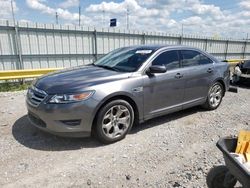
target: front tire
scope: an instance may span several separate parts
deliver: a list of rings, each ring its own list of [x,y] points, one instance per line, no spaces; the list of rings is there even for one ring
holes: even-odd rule
[[[210,88],[208,92],[208,93],[207,99],[204,105],[202,106],[206,109],[210,110],[214,110],[218,108],[221,103],[222,99],[224,95],[224,91],[225,92],[223,87],[221,83],[217,82],[215,82]]]
[[[97,139],[101,142],[105,144],[108,144],[116,142],[123,139],[131,128],[134,122],[134,111],[132,107],[127,101],[123,100],[115,100],[108,103],[100,109],[100,110],[97,115],[96,124],[95,122],[94,132]]]

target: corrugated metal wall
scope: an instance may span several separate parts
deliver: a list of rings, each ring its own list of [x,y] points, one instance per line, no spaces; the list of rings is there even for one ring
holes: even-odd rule
[[[163,33],[132,31],[121,30],[112,28],[108,29],[97,29],[88,27],[68,26],[50,24],[28,23],[17,23],[17,27],[14,27],[13,22],[7,21],[0,21],[0,70],[26,69],[54,67],[67,67],[85,64],[92,62],[101,55],[105,54],[114,49],[125,46],[145,44],[171,44],[169,45],[179,44],[196,47],[204,50],[214,55],[219,59],[244,58],[250,58],[250,43],[242,40],[237,40],[217,39],[186,35],[182,37],[178,35],[174,35]]]

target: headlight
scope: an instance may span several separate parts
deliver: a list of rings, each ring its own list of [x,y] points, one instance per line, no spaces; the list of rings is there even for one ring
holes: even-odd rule
[[[58,94],[53,96],[49,101],[49,103],[71,103],[85,100],[92,96],[94,92],[95,91],[86,91],[86,92],[74,94]]]

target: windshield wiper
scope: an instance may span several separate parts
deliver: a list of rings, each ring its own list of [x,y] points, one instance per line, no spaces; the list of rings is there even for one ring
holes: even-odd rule
[[[105,65],[101,65],[91,64],[94,66],[100,67],[105,69],[112,70],[118,72],[116,71],[120,72],[120,70],[114,67],[112,67]]]

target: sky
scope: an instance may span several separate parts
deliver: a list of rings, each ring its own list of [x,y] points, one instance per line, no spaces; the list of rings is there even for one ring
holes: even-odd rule
[[[24,22],[56,23],[56,13],[57,11],[59,24],[78,25],[79,15],[78,13],[79,1],[81,9],[81,25],[85,26],[109,28],[110,18],[117,18],[118,25],[117,28],[153,32],[158,32],[180,34],[187,34],[227,38],[232,38],[243,39],[250,38],[250,0],[115,0],[111,1],[95,0],[13,0],[14,10],[16,20]],[[11,0],[0,0],[0,19],[12,19],[11,14]]]

